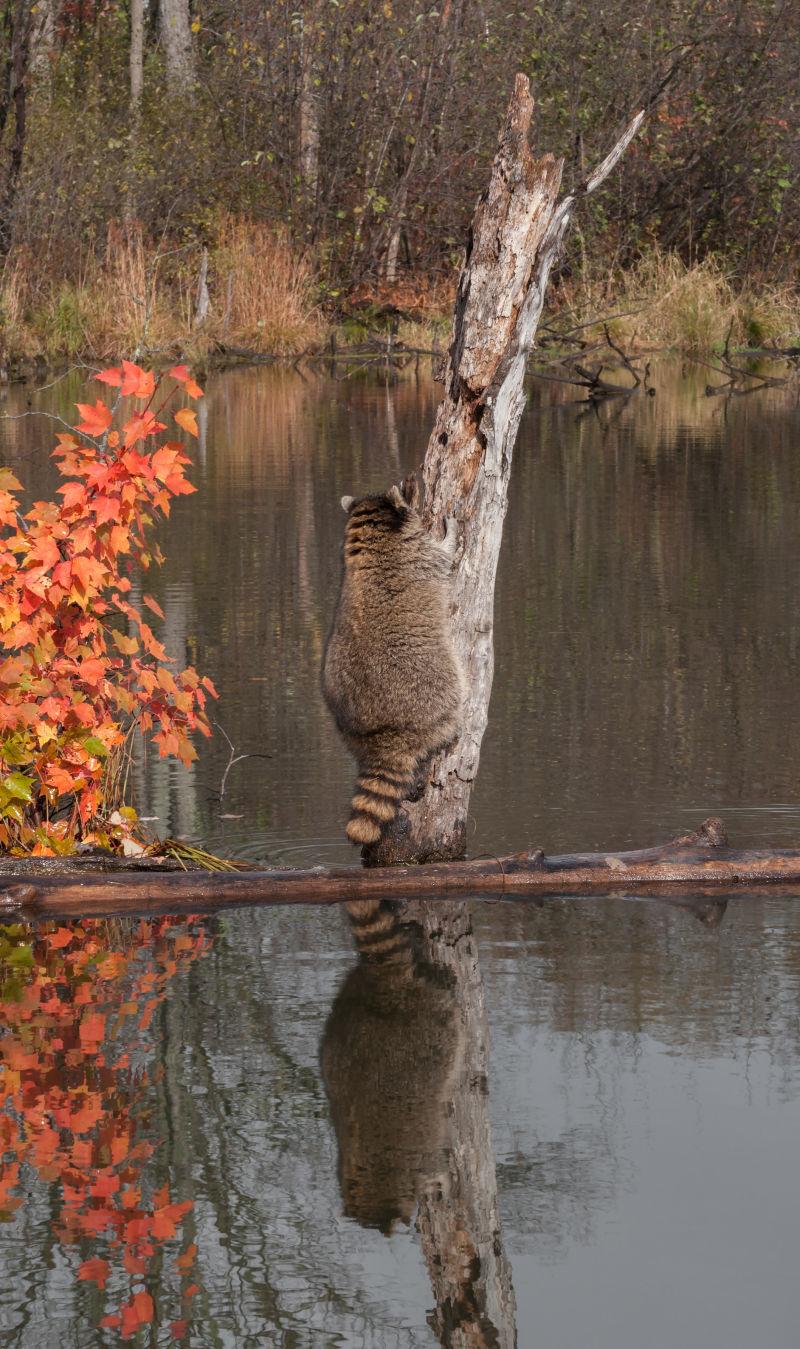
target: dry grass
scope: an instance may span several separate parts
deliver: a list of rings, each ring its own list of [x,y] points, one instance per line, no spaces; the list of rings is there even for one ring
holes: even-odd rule
[[[681,352],[699,354],[722,349],[727,339],[731,347],[786,346],[797,342],[800,331],[800,292],[790,287],[766,283],[760,286],[753,281],[737,286],[720,260],[710,257],[688,268],[676,254],[653,251],[644,256],[635,268],[607,279],[604,283],[584,287],[568,321],[563,315],[559,321],[566,328],[570,322],[585,322],[590,316],[619,313],[608,325],[613,336],[627,347],[668,347]]]
[[[317,302],[317,282],[313,257],[291,246],[284,234],[258,222],[225,216],[209,245],[208,283],[211,309],[201,326],[194,323],[201,252],[198,246],[174,248],[147,240],[137,226],[110,226],[103,254],[89,248],[65,280],[63,266],[44,271],[30,250],[9,255],[0,274],[0,366],[39,355],[51,360],[80,357],[99,361],[114,360],[139,348],[148,354],[184,354],[196,363],[221,347],[234,347],[290,357],[324,342],[327,324]],[[556,325],[562,330],[616,313],[610,330],[627,348],[666,347],[689,353],[705,353],[724,347],[789,346],[800,341],[800,292],[787,286],[736,284],[723,264],[713,257],[687,268],[676,255],[653,252],[644,256],[632,270],[551,293]],[[448,345],[456,274],[442,279],[404,278],[393,284],[361,287],[348,296],[346,314],[337,331],[342,342],[356,343],[392,325],[398,340],[411,348],[442,349]]]
[[[209,250],[208,286],[212,303],[203,325],[195,325],[196,298],[202,251],[196,247],[175,249],[146,240],[138,226],[109,226],[104,254],[87,253],[70,279],[43,274],[30,253],[21,251],[9,257],[0,276],[0,364],[40,355],[52,360],[79,356],[109,361],[139,349],[169,355],[179,351],[200,358],[219,345],[232,345],[281,356],[300,352],[322,338],[325,325],[315,301],[315,279],[311,258],[291,248],[283,237],[256,223],[226,218]]]
[[[216,279],[216,301],[209,326],[219,340],[278,355],[293,355],[315,344],[323,336],[324,322],[315,298],[315,279],[312,261],[308,255],[292,247],[283,235],[262,224],[229,216],[222,222],[212,260],[212,270]]]

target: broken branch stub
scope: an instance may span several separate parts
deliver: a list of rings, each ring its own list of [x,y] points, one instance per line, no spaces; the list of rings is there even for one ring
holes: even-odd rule
[[[548,154],[534,160],[527,142],[533,108],[528,78],[517,74],[486,192],[476,206],[456,298],[451,342],[444,375],[445,389],[423,462],[424,518],[435,529],[446,516],[457,517],[461,548],[453,585],[453,623],[455,643],[465,671],[466,698],[461,736],[453,748],[433,762],[426,790],[419,802],[406,806],[388,834],[364,855],[370,866],[461,857],[465,849],[469,798],[477,772],[493,677],[493,599],[513,450],[524,405],[524,374],[541,315],[550,272],[562,244],[576,199],[597,188],[617,162],[644,117],[638,113],[604,161],[575,192],[558,201],[563,162]]]

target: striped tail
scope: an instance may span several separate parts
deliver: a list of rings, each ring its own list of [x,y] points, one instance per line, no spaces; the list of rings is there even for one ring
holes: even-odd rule
[[[412,959],[411,944],[409,930],[400,921],[396,905],[392,901],[372,899],[347,902],[346,908],[356,948],[362,960],[369,962],[395,962],[406,963]]]
[[[398,812],[401,801],[407,797],[413,788],[414,776],[413,767],[408,770],[380,769],[362,773],[356,780],[356,791],[352,799],[352,814],[345,829],[348,837],[354,844],[365,845],[376,843]]]

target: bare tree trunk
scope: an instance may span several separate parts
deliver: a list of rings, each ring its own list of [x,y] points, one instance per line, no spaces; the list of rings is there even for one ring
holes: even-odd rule
[[[387,283],[394,284],[397,278],[397,267],[405,214],[407,195],[406,188],[404,184],[398,195],[395,205],[395,217],[392,224],[387,248],[384,261],[384,277]]]
[[[194,320],[194,328],[200,328],[208,316],[210,305],[210,298],[208,286],[208,250],[205,246],[202,253],[198,282]]]
[[[638,114],[605,161],[576,193],[558,201],[563,163],[548,154],[534,161],[527,140],[533,107],[528,78],[517,75],[488,186],[476,209],[457,295],[444,392],[424,460],[424,516],[432,526],[453,515],[460,525],[461,553],[453,592],[453,621],[456,644],[465,669],[468,692],[461,736],[452,750],[435,761],[423,798],[397,817],[395,828],[366,856],[371,865],[458,857],[465,851],[468,808],[487,719],[493,672],[493,599],[514,444],[524,404],[523,379],[543,305],[550,270],[562,244],[577,194],[594,190],[614,166],[637,129],[644,114]]]
[[[516,1342],[516,1310],[511,1267],[502,1244],[495,1163],[489,1115],[489,1039],[482,978],[467,905],[458,902],[435,906],[414,902],[405,907],[404,916],[416,921],[422,931],[424,957],[434,965],[447,969],[454,978],[453,993],[463,1036],[462,1055],[456,1080],[450,1089],[447,1159],[448,1173],[444,1184],[429,1186],[421,1194],[417,1224],[436,1304],[430,1323],[440,1343],[450,1349],[512,1349]]]
[[[299,174],[306,206],[310,213],[316,205],[319,179],[320,123],[320,97],[319,78],[314,59],[313,43],[304,22],[302,40],[300,93],[299,98]]]
[[[170,84],[176,86],[184,93],[190,92],[194,81],[194,64],[191,39],[191,30],[188,0],[160,0],[160,29],[164,45],[167,73]]]
[[[518,74],[486,194],[477,207],[458,291],[442,400],[424,460],[425,516],[430,526],[454,514],[460,522],[462,550],[453,599],[455,639],[466,673],[467,698],[462,733],[456,746],[434,765],[425,795],[365,859],[372,863],[455,858],[465,851],[467,811],[487,718],[493,671],[493,599],[513,449],[524,403],[523,384],[526,362],[540,318],[548,277],[569,221],[573,199],[557,202],[563,164],[548,156],[534,162],[526,141],[533,107],[527,78]],[[481,973],[466,904],[448,901],[410,905],[421,928],[428,958],[453,970],[462,1021],[467,1030],[461,1078],[453,1090],[448,1183],[423,1195],[417,1222],[437,1303],[431,1324],[441,1344],[453,1349],[509,1349],[516,1345],[515,1307],[510,1268],[501,1241],[495,1167],[488,1112],[488,1034]],[[636,130],[638,118],[585,190],[601,181]]]
[[[130,0],[130,37],[129,60],[129,103],[132,131],[138,126],[143,90],[144,19],[144,11],[143,0]]]
[[[124,218],[130,224],[137,217],[137,161],[143,85],[144,33],[144,0],[130,0],[129,94],[129,137],[127,178],[124,209]]]
[[[14,111],[14,127],[5,182],[0,199],[0,258],[7,253],[12,240],[12,217],[22,165],[26,139],[27,83],[30,61],[30,49],[33,19],[31,7],[23,0],[16,0],[11,23],[11,36],[6,63],[6,76],[5,89],[0,92],[0,136],[3,132],[10,109]]]
[[[55,44],[56,20],[59,8],[58,0],[40,0],[35,9],[38,22],[34,29],[31,40],[31,69],[37,77],[45,77],[48,73]]]

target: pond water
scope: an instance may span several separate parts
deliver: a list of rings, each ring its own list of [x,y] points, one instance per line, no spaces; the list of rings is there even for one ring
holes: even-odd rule
[[[621,899],[473,903],[469,963],[438,981],[422,967],[380,975],[356,961],[345,916],[334,908],[258,909],[209,919],[0,928],[0,1343],[34,1349],[118,1343],[248,1346],[533,1346],[537,1349],[795,1346],[800,1306],[794,1251],[800,1218],[800,892],[718,902]],[[657,394],[590,410],[561,385],[533,382],[516,454],[497,593],[496,674],[468,845],[474,855],[540,845],[547,851],[646,846],[721,814],[736,845],[796,845],[800,820],[797,581],[800,552],[800,410],[792,387],[729,400],[705,397],[706,371],[666,363],[653,370]],[[353,773],[318,694],[318,666],[338,583],[342,494],[382,489],[420,462],[439,391],[422,373],[398,382],[259,369],[220,373],[209,379],[193,476],[200,492],[179,502],[162,540],[168,563],[147,584],[165,610],[166,647],[216,680],[218,732],[189,770],[140,754],[134,767],[136,805],[157,831],[197,838],[218,851],[294,866],[353,860],[343,832]],[[46,422],[0,420],[0,456],[38,496],[54,488]],[[77,372],[31,400],[66,417],[85,388]],[[30,388],[12,385],[0,412],[26,412]]]

